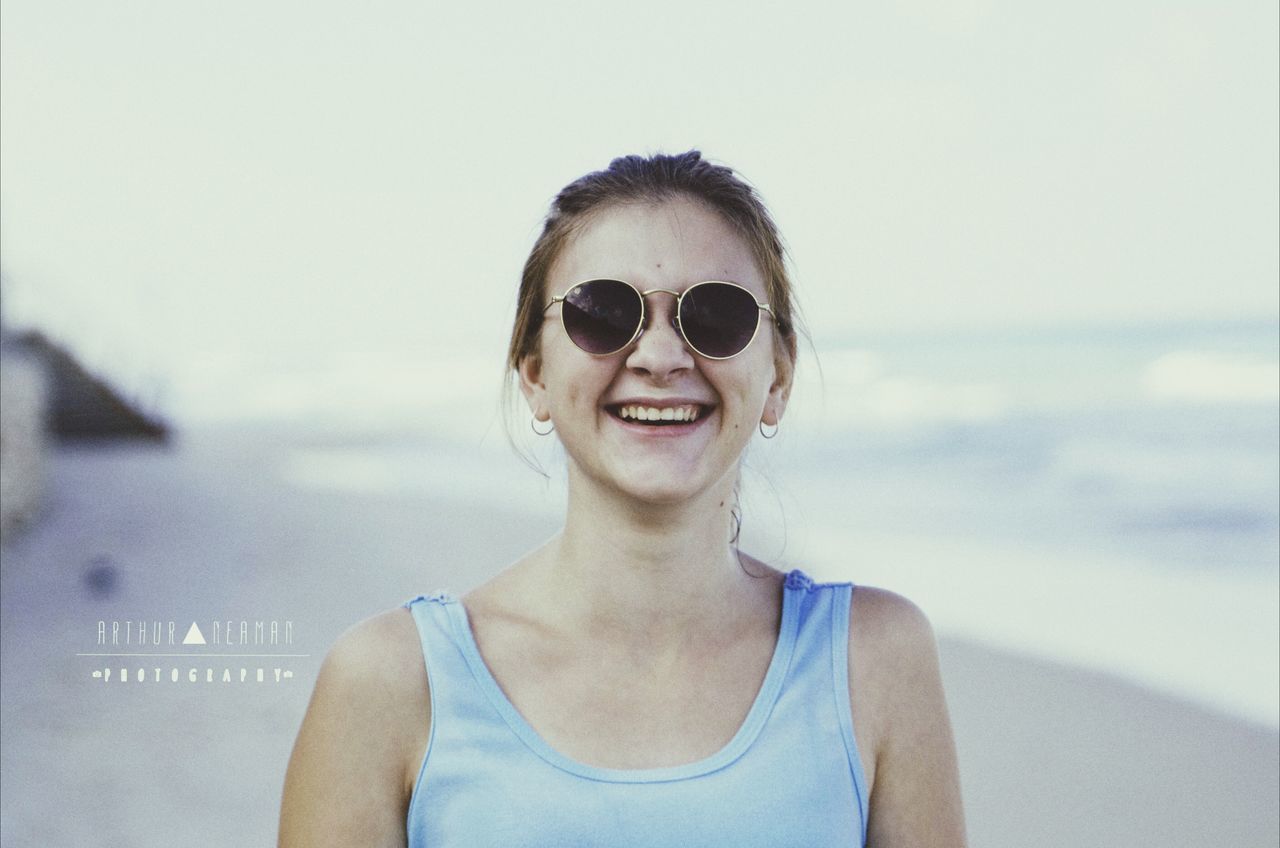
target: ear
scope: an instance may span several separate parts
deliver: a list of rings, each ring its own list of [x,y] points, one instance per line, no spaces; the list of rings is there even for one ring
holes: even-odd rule
[[[795,360],[794,341],[789,344],[785,343],[776,345],[775,366],[775,379],[769,390],[762,415],[762,422],[767,426],[776,426],[780,423],[786,408],[792,386],[795,369]]]
[[[550,415],[546,387],[542,380],[540,356],[536,351],[523,357],[520,361],[518,369],[520,389],[526,400],[535,419],[541,422],[550,421]]]

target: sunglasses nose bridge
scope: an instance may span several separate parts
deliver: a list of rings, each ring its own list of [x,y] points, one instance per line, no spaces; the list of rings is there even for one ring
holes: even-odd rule
[[[654,294],[664,294],[671,295],[676,301],[675,307],[673,306],[669,323],[683,339],[683,335],[679,323],[679,303],[681,296],[680,292],[667,289],[656,288],[641,291],[637,290],[640,295],[642,309],[641,324],[636,340],[644,333],[650,319],[650,310],[647,304],[647,298]]]
[[[646,362],[655,357],[664,361],[668,354],[659,354],[651,348],[655,342],[652,338],[653,333],[649,333],[650,341],[644,345],[641,341],[652,327],[651,322],[655,320],[662,320],[662,312],[648,307],[648,296],[654,294],[667,294],[672,296],[675,300],[665,321],[670,324],[674,337],[675,347],[684,352],[681,356],[686,356],[693,352],[681,328],[678,314],[681,292],[665,289],[651,289],[642,291],[638,289],[642,308],[641,322],[637,332],[631,343],[632,356],[638,354],[640,358]],[[654,361],[649,368],[660,366],[660,362]],[[658,343],[659,348],[667,348],[662,343]]]

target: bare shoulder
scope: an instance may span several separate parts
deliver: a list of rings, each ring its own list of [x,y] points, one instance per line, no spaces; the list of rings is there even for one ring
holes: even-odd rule
[[[925,613],[911,600],[887,590],[860,586],[854,591],[851,603],[849,662],[851,701],[859,741],[866,741],[868,750],[862,752],[872,788],[868,844],[965,845],[965,838],[956,750],[941,679],[935,633]]]
[[[413,742],[427,739],[430,719],[430,697],[420,638],[412,613],[404,607],[398,607],[370,617],[352,626],[338,637],[325,659],[317,684],[331,686],[342,701],[361,704],[364,715],[383,728],[386,734]],[[418,758],[410,756],[405,763],[404,786],[407,795],[416,777]]]
[[[931,623],[923,611],[912,601],[891,591],[869,586],[858,586],[853,593],[850,620],[850,645],[869,659],[882,660],[893,666],[904,663],[936,662],[936,643]]]
[[[860,586],[855,589],[851,603],[849,642],[849,669],[855,719],[859,719],[859,737],[867,740],[872,773],[892,737],[894,720],[902,717],[902,711],[930,706],[921,696],[942,693],[936,641],[931,623],[923,611],[912,601],[894,592],[868,586]]]
[[[407,609],[398,608],[370,617],[347,629],[337,638],[324,659],[290,759],[282,799],[280,834],[281,846],[342,844],[403,845],[405,816],[416,765],[415,754],[421,755],[429,726],[429,696],[420,645],[412,615]]]
[[[335,641],[327,655],[321,670],[322,679],[328,671],[330,681],[337,684],[378,684],[379,693],[369,693],[372,697],[404,695],[412,695],[420,689],[425,694],[424,662],[418,632],[411,613],[407,608],[398,607],[367,618],[344,631]]]
[[[338,711],[349,721],[367,718],[385,734],[393,730],[406,736],[423,727],[429,717],[430,702],[423,656],[416,625],[409,610],[401,607],[374,615],[350,627],[337,638],[324,659],[317,679],[312,705],[322,704]]]
[[[860,750],[868,778],[874,785],[880,754],[889,735],[888,721],[899,708],[898,701],[911,698],[904,685],[936,664],[936,648],[931,624],[922,610],[910,600],[896,593],[875,587],[859,585],[853,592],[850,611],[848,656],[851,703]]]

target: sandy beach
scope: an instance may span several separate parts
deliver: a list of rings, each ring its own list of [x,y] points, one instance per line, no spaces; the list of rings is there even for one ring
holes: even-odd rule
[[[265,436],[179,439],[168,447],[109,446],[58,450],[48,468],[47,495],[39,520],[5,546],[0,587],[0,840],[6,846],[274,845],[282,777],[323,654],[342,629],[370,615],[437,588],[466,591],[556,529],[546,511],[507,511],[454,495],[335,492],[291,486],[278,472],[284,444]],[[1280,844],[1280,743],[1277,733],[1145,691],[1123,680],[943,638],[941,654],[959,750],[971,845],[988,847],[1273,846]],[[175,622],[180,640],[191,621],[220,622],[201,659],[149,657],[143,680],[118,678],[121,659],[94,655],[115,652],[165,652],[164,646],[110,644],[111,626],[140,621]],[[254,622],[278,623],[280,638],[255,645]]]

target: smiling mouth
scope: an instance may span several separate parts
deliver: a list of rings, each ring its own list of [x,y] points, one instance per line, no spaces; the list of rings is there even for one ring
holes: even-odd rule
[[[693,423],[708,413],[712,407],[700,404],[683,404],[674,406],[658,407],[634,404],[607,405],[606,409],[612,416],[626,422],[660,427]]]

